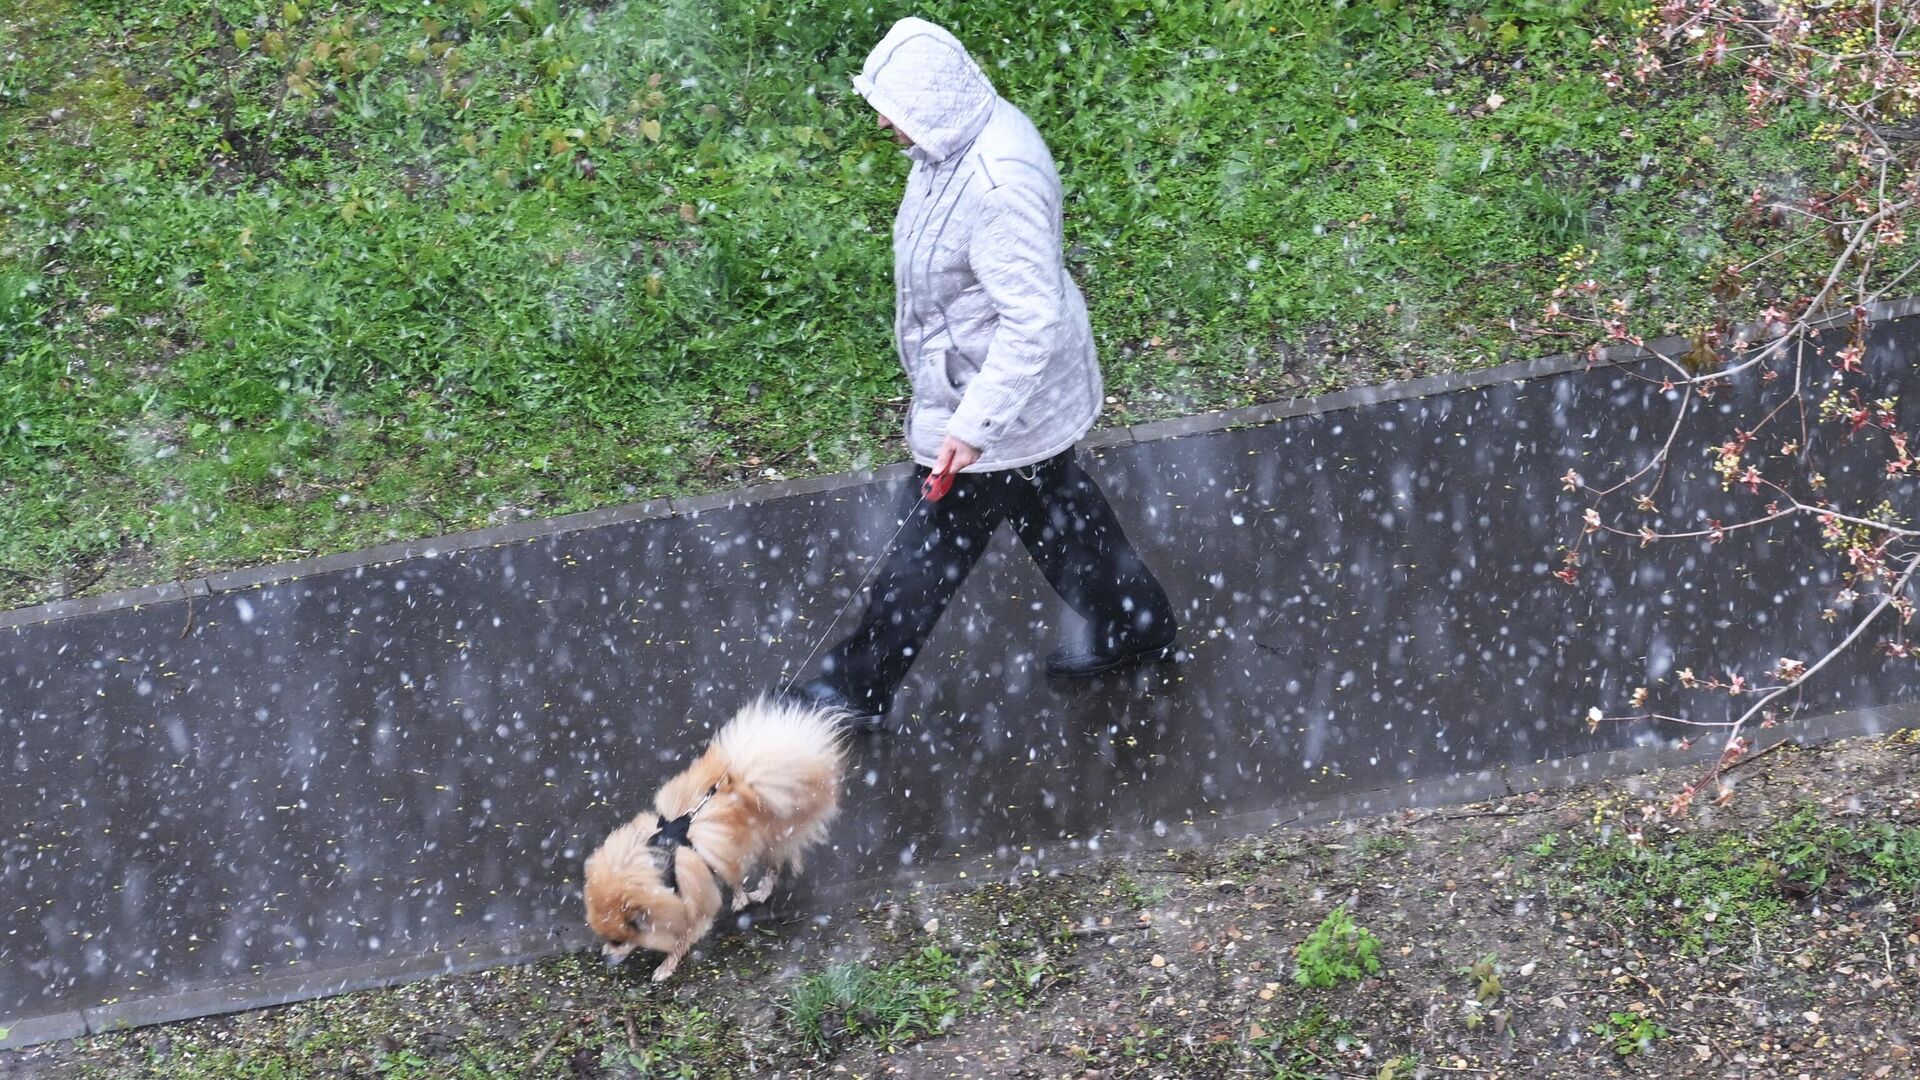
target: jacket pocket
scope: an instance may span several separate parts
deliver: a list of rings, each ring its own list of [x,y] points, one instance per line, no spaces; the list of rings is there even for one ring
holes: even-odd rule
[[[979,368],[972,363],[959,348],[950,348],[943,351],[943,360],[945,376],[950,387],[957,392],[963,392]]]

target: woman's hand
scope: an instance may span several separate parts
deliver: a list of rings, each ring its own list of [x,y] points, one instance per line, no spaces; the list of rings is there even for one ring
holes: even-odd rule
[[[933,473],[937,475],[957,474],[976,462],[981,456],[980,450],[950,435],[945,437],[934,464]]]

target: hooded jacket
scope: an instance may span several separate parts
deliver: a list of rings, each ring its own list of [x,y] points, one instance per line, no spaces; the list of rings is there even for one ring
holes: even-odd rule
[[[947,434],[983,451],[969,472],[1003,470],[1042,461],[1068,449],[1090,430],[1102,401],[1102,384],[1084,298],[1063,264],[1062,188],[1049,149],[1023,112],[998,96],[989,79],[952,34],[930,22],[906,17],[894,25],[853,80],[857,91],[914,143],[907,152],[913,163],[893,230],[896,347],[914,393],[905,428],[909,449],[920,464],[931,467]]]

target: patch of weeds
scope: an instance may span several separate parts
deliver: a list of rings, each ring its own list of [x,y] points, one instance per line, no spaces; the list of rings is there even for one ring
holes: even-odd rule
[[[1328,1075],[1332,1055],[1344,1053],[1354,1038],[1354,1029],[1348,1021],[1332,1016],[1322,1008],[1315,1007],[1279,1030],[1249,1039],[1247,1047],[1275,1080],[1315,1080]]]
[[[1138,882],[1122,872],[1110,879],[1081,872],[1033,876],[1009,883],[994,883],[948,897],[943,903],[943,922],[972,948],[1029,949],[1061,953],[1073,948],[1075,932],[1092,912],[1105,909],[1102,898],[1111,894],[1130,904],[1143,899]]]
[[[1412,837],[1404,832],[1382,832],[1363,837],[1355,847],[1355,856],[1367,860],[1375,860],[1402,854],[1411,849]]]
[[[1592,188],[1583,183],[1567,182],[1558,183],[1538,176],[1527,179],[1516,187],[1516,196],[1534,226],[1557,246],[1564,248],[1591,239],[1593,232],[1591,223],[1595,194]]]
[[[1743,941],[1755,934],[1774,936],[1784,927],[1799,902],[1816,895],[1847,897],[1887,897],[1910,907],[1920,895],[1920,828],[1900,828],[1888,823],[1829,824],[1809,805],[1752,837],[1728,833],[1709,835],[1682,834],[1661,845],[1641,844],[1611,831],[1594,841],[1579,841],[1563,854],[1550,847],[1536,854],[1562,872],[1552,878],[1556,896],[1590,899],[1607,911],[1625,915],[1655,935],[1673,941],[1683,955],[1703,955],[1716,939]]]
[[[1701,955],[1722,932],[1731,940],[1775,931],[1784,924],[1792,908],[1777,888],[1777,869],[1753,855],[1749,842],[1743,836],[1681,837],[1662,847],[1638,844],[1615,834],[1596,842],[1581,842],[1563,858],[1564,877],[1553,888],[1559,894],[1594,899],[1607,911],[1623,915],[1660,937],[1673,941],[1683,955]]]
[[[789,1025],[812,1052],[829,1052],[846,1041],[869,1041],[889,1050],[945,1030],[959,1017],[997,1006],[1026,1007],[1069,976],[1063,961],[1076,947],[1074,915],[1085,912],[1093,879],[1064,875],[1006,885],[994,885],[950,898],[944,917],[964,941],[957,953],[933,944],[884,964],[838,964],[797,981],[782,1004]],[[1108,892],[1132,883],[1125,875],[1108,884]]]
[[[1885,895],[1909,907],[1920,894],[1920,827],[1901,828],[1882,821],[1855,825],[1824,825],[1814,807],[1802,807],[1793,817],[1775,826],[1768,836],[1769,856],[1779,864],[1781,879],[1789,891],[1810,894],[1830,891],[1846,895]]]
[[[717,1075],[716,1068],[736,1054],[728,1043],[726,1027],[708,1010],[695,1007],[677,1009],[655,1021],[653,1030],[637,1049],[624,1043],[612,1043],[602,1057],[604,1066],[633,1070],[643,1077],[671,1077],[692,1080]]]
[[[1419,1058],[1412,1055],[1398,1055],[1387,1060],[1375,1076],[1375,1080],[1412,1080],[1421,1073]]]
[[[1469,1031],[1476,1031],[1491,1019],[1499,1020],[1500,1014],[1490,1011],[1505,992],[1497,953],[1490,952],[1471,965],[1460,970],[1461,974],[1469,976],[1474,981],[1474,993],[1463,1004],[1466,1026]]]
[[[323,1076],[377,1076],[403,1078],[483,1078],[575,1075],[587,1061],[616,1075],[711,1077],[737,1076],[742,1034],[723,1008],[660,995],[651,982],[608,974],[596,958],[574,953],[534,963],[250,1012],[93,1037],[75,1043],[70,1076],[149,1080],[275,1080]]]
[[[1215,851],[1168,852],[1164,857],[1167,864],[1194,879],[1224,879],[1243,886],[1288,860],[1289,852],[1284,844],[1265,837],[1252,837],[1230,842]]]
[[[1317,873],[1319,869],[1337,860],[1343,849],[1322,838],[1311,837],[1299,841],[1294,847],[1295,855],[1311,873]]]
[[[1649,1053],[1657,1042],[1668,1037],[1671,1033],[1645,1013],[1626,1011],[1617,1011],[1610,1014],[1606,1021],[1593,1025],[1590,1031],[1607,1043],[1614,1053],[1624,1058]]]
[[[1187,1024],[1172,1028],[1158,1024],[1138,1024],[1117,1035],[1103,1033],[1089,1040],[1088,1053],[1079,1056],[1089,1064],[1099,1062],[1099,1072],[1117,1076],[1217,1077],[1243,1074],[1250,1058],[1256,1053],[1249,1041],[1226,1036],[1223,1032],[1207,1039],[1197,1038]]]
[[[934,945],[908,957],[879,967],[843,963],[799,980],[782,1005],[791,1027],[809,1048],[824,1052],[843,1040],[862,1039],[892,1049],[945,1030],[961,1015],[963,1006],[957,981],[962,969],[959,960]]]
[[[290,1080],[307,1074],[301,1064],[290,1056],[271,1052],[255,1052],[223,1048],[214,1048],[167,1055],[149,1054],[138,1075],[156,1080],[196,1080],[200,1078],[221,1078],[225,1080]],[[394,1075],[391,1071],[383,1070],[382,1075]]]
[[[1156,881],[1149,886],[1123,867],[1115,870],[1110,876],[1107,886],[1101,893],[1102,897],[1110,895],[1126,910],[1140,910],[1159,905],[1172,891],[1164,883]]]
[[[1067,974],[1053,952],[1038,946],[1029,950],[1017,951],[1003,948],[1000,943],[991,941],[982,946],[980,955],[968,968],[968,974],[980,980],[978,993],[1017,1007],[1030,1005],[1053,986],[1067,978]]]
[[[1297,949],[1296,983],[1305,987],[1327,988],[1379,972],[1382,966],[1377,956],[1381,944],[1373,934],[1353,922],[1344,905],[1334,908]]]

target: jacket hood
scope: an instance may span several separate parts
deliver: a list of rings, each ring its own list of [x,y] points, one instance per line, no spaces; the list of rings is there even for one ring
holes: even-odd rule
[[[867,58],[861,72],[852,79],[855,89],[911,139],[923,157],[933,161],[943,161],[970,145],[990,120],[997,95],[988,77],[952,34],[938,25],[910,16],[896,22]]]

